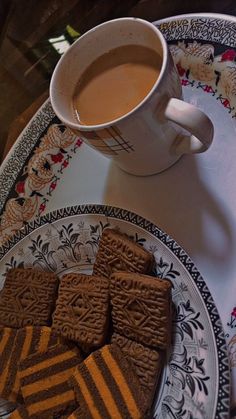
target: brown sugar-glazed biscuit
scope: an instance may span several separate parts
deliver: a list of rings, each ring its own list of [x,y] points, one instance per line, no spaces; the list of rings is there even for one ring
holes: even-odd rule
[[[55,274],[31,269],[32,268],[23,269],[19,268],[15,268],[8,271],[4,285],[4,286],[0,293],[0,323],[6,326],[18,328],[30,325],[50,325],[51,319],[51,314],[54,308],[55,302],[57,296],[58,280]]]
[[[111,343],[117,344],[120,348],[125,357],[132,363],[135,371],[139,379],[144,393],[147,400],[152,400],[160,373],[164,363],[163,357],[163,353],[147,347],[143,345],[118,334],[114,333],[112,337]]]
[[[113,418],[120,419],[124,418],[129,419],[144,418],[147,406],[139,381],[132,369],[117,345],[107,345],[94,352],[82,363],[77,367],[72,379],[70,381],[73,386],[77,400],[81,409],[85,415],[84,418],[96,418],[109,419]]]
[[[35,327],[29,326],[25,328],[19,329],[4,328],[1,334],[0,343],[0,396],[9,401],[21,403],[22,399],[20,391],[20,383],[17,371],[19,362],[24,359],[29,355],[33,353],[46,351],[49,347],[58,343],[59,339],[56,335],[52,333],[50,328],[46,327]]]
[[[112,229],[106,228],[103,232],[99,242],[99,247],[93,269],[93,274],[104,276],[109,278],[112,273],[118,271],[127,271],[141,273],[149,273],[152,268],[154,259],[152,254],[150,253],[142,247],[131,240],[126,236]]]
[[[33,354],[20,363],[18,373],[20,378],[21,390],[26,408],[31,419],[54,418],[61,418],[72,413],[76,408],[75,397],[73,391],[68,383],[68,379],[73,373],[76,367],[82,360],[80,353],[77,349],[72,350],[63,345],[59,344],[51,348],[46,352],[39,354]]]
[[[59,289],[59,296],[56,305],[56,309],[53,315],[53,329],[64,337],[75,341],[83,348],[92,348],[100,346],[104,343],[106,336],[108,325],[109,295],[109,283],[107,278],[72,273],[64,276],[61,281]]]
[[[149,276],[123,272],[118,272],[112,275],[110,282],[110,290],[112,310],[112,319],[114,331],[146,346],[152,347],[155,349],[165,349],[169,346],[171,338],[171,282],[155,278]]]

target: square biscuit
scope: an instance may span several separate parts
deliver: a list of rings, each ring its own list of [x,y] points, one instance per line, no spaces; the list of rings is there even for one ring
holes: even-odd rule
[[[56,309],[53,315],[53,329],[65,338],[75,341],[84,349],[94,348],[100,346],[104,343],[106,337],[108,325],[109,295],[109,283],[107,278],[93,276],[82,274],[71,273],[64,276],[61,281],[59,289],[59,296],[56,305]]]
[[[109,278],[112,273],[118,271],[125,271],[141,273],[148,273],[152,268],[154,260],[153,255],[141,246],[130,240],[127,236],[109,228],[105,228],[99,242],[99,247],[93,269],[93,275],[100,275]]]
[[[3,328],[0,335],[0,397],[12,402],[22,403],[22,398],[20,390],[20,384],[18,374],[18,364],[24,359],[31,354],[45,352],[50,347],[55,345],[60,342],[59,337],[52,333],[51,329],[45,326],[41,327],[37,326],[29,326],[19,329],[7,328]]]
[[[73,376],[69,381],[73,388],[75,393],[76,399],[82,411],[82,418],[115,418],[138,419],[145,418],[147,404],[138,378],[128,362],[117,345],[113,344],[104,346],[100,349],[95,351],[86,358],[84,362],[77,367]]]
[[[146,400],[151,403],[155,390],[161,370],[164,364],[164,357],[162,351],[158,351],[131,340],[127,338],[116,333],[115,332],[112,336],[111,342],[119,346],[122,352],[127,359],[133,366],[135,372],[140,381]]]
[[[64,345],[59,344],[49,348],[45,353],[36,353],[29,356],[19,363],[18,374],[20,381],[21,390],[25,406],[28,412],[30,418],[34,419],[51,418],[61,418],[69,416],[77,407],[73,390],[68,383],[68,379],[72,376],[76,366],[82,361],[82,357],[78,348],[70,349]]]
[[[130,339],[155,349],[165,349],[170,345],[171,335],[171,283],[168,281],[144,275],[122,272],[118,272],[111,275],[110,285],[110,289],[112,312],[112,319],[114,331]]]
[[[57,297],[58,279],[56,275],[52,273],[36,270],[29,268],[25,269],[21,268],[15,268],[7,271],[6,279],[3,288],[0,293],[0,323],[3,325],[8,327],[19,328],[31,325],[35,325],[42,326],[51,324],[51,315],[54,309],[55,303]]]

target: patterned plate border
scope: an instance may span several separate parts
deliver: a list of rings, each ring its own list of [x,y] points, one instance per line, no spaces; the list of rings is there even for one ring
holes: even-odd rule
[[[18,138],[18,140],[10,151],[0,168],[0,183],[1,187],[0,202],[0,211],[1,211],[7,199],[9,193],[11,189],[15,183],[17,177],[20,171],[24,165],[29,155],[34,148],[38,140],[42,135],[42,133],[49,125],[53,118],[55,118],[55,114],[53,110],[49,98],[42,106],[28,124]]]
[[[203,40],[213,42],[215,42],[232,47],[236,47],[236,17],[222,14],[206,13],[201,13],[197,14],[185,14],[171,17],[153,22],[153,24],[159,28],[168,41],[182,39]]]
[[[126,221],[147,231],[163,243],[177,258],[189,273],[192,279],[196,285],[204,301],[205,306],[210,318],[215,339],[219,369],[219,380],[218,387],[219,389],[216,407],[215,419],[226,419],[229,417],[230,399],[230,379],[227,348],[224,333],[219,314],[209,290],[203,279],[191,259],[181,247],[168,235],[155,225],[146,219],[134,213],[127,210],[115,207],[100,205],[88,204],[90,205],[81,205],[63,208],[51,212],[30,223],[22,230],[17,233],[7,244],[0,248],[0,259],[21,240],[36,229],[46,224],[49,224],[61,219],[76,215],[101,215],[110,218]]]

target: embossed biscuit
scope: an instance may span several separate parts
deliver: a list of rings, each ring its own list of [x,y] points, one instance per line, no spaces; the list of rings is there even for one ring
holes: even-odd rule
[[[122,272],[118,272],[111,275],[110,286],[110,290],[112,310],[112,318],[114,331],[135,341],[157,349],[165,349],[169,346],[171,337],[171,283],[168,281],[139,274]]]
[[[158,351],[131,340],[127,338],[116,333],[115,332],[112,336],[111,342],[119,346],[127,360],[131,362],[133,365],[135,372],[139,379],[144,392],[145,396],[147,400],[152,400],[153,396],[160,373],[164,363],[162,351]]]
[[[28,268],[26,269],[16,268],[8,271],[4,285],[4,286],[0,293],[0,323],[9,327],[18,328],[30,325],[50,325],[51,321],[51,316],[57,296],[58,280],[54,273],[45,272]]]
[[[127,236],[108,228],[104,230],[99,242],[99,247],[93,269],[93,274],[108,277],[114,272],[119,271],[126,271],[142,273],[148,273],[151,269],[153,265],[153,255],[142,247],[131,240]]]
[[[77,342],[83,349],[93,348],[102,345],[105,340],[107,331],[108,323],[109,295],[109,283],[107,278],[93,276],[89,275],[71,273],[64,276],[61,281],[59,289],[59,296],[56,305],[56,309],[53,315],[53,328],[64,337]]]

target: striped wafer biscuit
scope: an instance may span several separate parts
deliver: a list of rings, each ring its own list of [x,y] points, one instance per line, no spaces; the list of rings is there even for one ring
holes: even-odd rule
[[[24,406],[19,406],[17,409],[12,412],[9,418],[10,419],[29,419],[29,416],[27,411]]]
[[[0,335],[0,396],[12,402],[22,402],[22,398],[20,392],[20,384],[17,372],[19,362],[24,359],[30,354],[46,351],[51,346],[57,344],[60,340],[51,330],[49,327],[29,326],[21,329],[2,328]]]
[[[59,296],[56,303],[56,309],[53,315],[53,329],[64,337],[75,341],[84,349],[94,348],[100,346],[104,343],[106,337],[108,326],[109,294],[109,282],[107,278],[97,277],[90,275],[71,273],[64,276],[61,281],[59,288]]]
[[[82,360],[79,350],[72,350],[63,345],[59,344],[40,354],[33,354],[20,363],[19,368],[19,374],[21,386],[21,390],[26,408],[31,419],[54,418],[61,418],[73,412],[77,407],[73,390],[68,383],[68,379],[73,373],[76,367]]]
[[[81,408],[80,407],[78,408],[70,415],[69,415],[67,419],[85,419],[84,413],[83,412]]]
[[[109,228],[105,228],[99,242],[99,247],[93,269],[93,275],[103,276],[109,278],[112,273],[118,271],[125,271],[143,273],[149,273],[152,268],[154,260],[153,255],[146,250],[141,246],[128,238],[129,237]]]
[[[116,333],[115,332],[112,336],[111,342],[116,344],[119,346],[127,360],[131,362],[134,368],[135,372],[139,379],[144,393],[146,398],[151,404],[155,390],[158,379],[162,368],[164,364],[164,357],[162,351],[157,351],[129,339]]]
[[[0,294],[0,323],[5,326],[19,328],[31,325],[37,325],[42,326],[51,324],[51,315],[54,308],[57,296],[58,280],[54,273],[45,272],[29,268],[25,269],[15,268],[8,271],[7,273],[5,282]]]
[[[146,404],[139,381],[129,364],[122,354],[118,346],[114,345],[107,345],[102,348],[94,352],[82,363],[76,368],[76,372],[70,381],[72,383],[78,403],[84,414],[86,419],[106,419],[111,418],[122,419],[124,418],[129,419],[144,418],[144,414],[146,410]]]
[[[152,348],[164,350],[170,345],[171,337],[171,285],[170,281],[139,274],[123,272],[117,272],[112,275],[110,281],[110,291],[112,311],[112,319],[114,331],[130,339]]]

